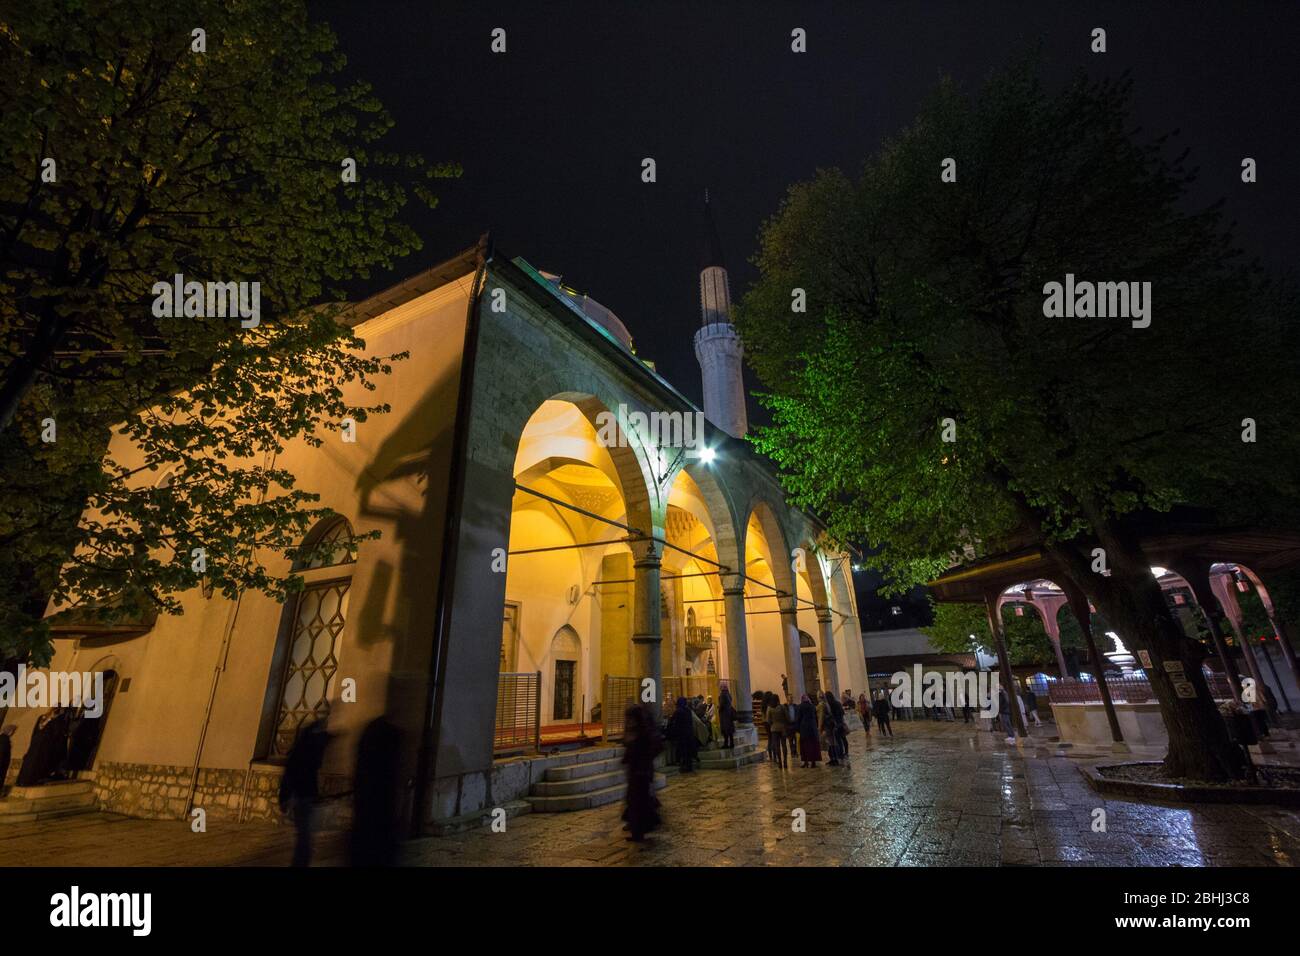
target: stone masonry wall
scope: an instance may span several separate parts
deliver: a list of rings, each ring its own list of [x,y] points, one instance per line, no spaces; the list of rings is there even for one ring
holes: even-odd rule
[[[134,817],[150,819],[184,819],[192,768],[178,765],[99,763],[95,773],[95,790],[101,809]],[[276,767],[254,767],[251,772],[246,769],[200,768],[193,806],[205,809],[209,821],[237,821],[242,803],[244,821],[284,822],[279,809],[278,795],[282,771]],[[344,794],[350,781],[340,775],[321,775],[326,826],[337,825],[346,814],[345,801],[331,798]]]

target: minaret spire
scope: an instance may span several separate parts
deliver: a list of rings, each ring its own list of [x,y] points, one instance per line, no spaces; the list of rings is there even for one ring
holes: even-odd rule
[[[702,326],[694,338],[695,353],[702,369],[705,415],[715,425],[735,437],[743,437],[748,429],[742,366],[743,347],[738,334],[731,322],[731,305],[728,275],[706,187],[700,269],[700,285]]]

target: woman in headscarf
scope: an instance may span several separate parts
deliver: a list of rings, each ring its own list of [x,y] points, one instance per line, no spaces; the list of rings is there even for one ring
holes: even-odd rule
[[[789,722],[786,709],[774,692],[766,695],[764,718],[768,724],[769,736],[768,750],[772,761],[778,763],[783,769],[788,767],[786,736]]]
[[[801,763],[802,768],[815,767],[822,758],[818,735],[818,726],[817,711],[807,694],[803,694],[798,708],[796,723],[798,728]]]
[[[734,747],[734,736],[736,712],[728,689],[725,687],[720,690],[717,709],[723,748],[730,749]]]
[[[654,760],[663,748],[655,722],[642,706],[629,706],[625,713],[624,756],[627,777],[626,804],[623,818],[627,825],[630,841],[639,842],[662,822],[658,810],[660,805],[654,791]]]
[[[699,745],[699,741],[696,734],[695,725],[698,719],[691,710],[685,697],[679,697],[676,702],[675,709],[668,726],[668,735],[674,746],[676,755],[682,772],[687,773],[692,771]]]

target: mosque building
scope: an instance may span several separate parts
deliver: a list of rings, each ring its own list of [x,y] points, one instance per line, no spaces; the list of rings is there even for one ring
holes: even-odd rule
[[[187,818],[200,807],[209,820],[279,819],[276,792],[286,753],[300,727],[328,713],[332,740],[323,767],[326,794],[348,792],[358,735],[381,713],[401,730],[405,816],[414,832],[529,798],[550,810],[617,799],[615,781],[549,807],[538,793],[545,770],[617,739],[628,703],[730,691],[741,716],[736,751],[715,758],[716,767],[741,764],[757,740],[751,695],[866,689],[867,669],[847,556],[830,545],[815,517],[788,506],[773,467],[748,445],[741,341],[732,323],[727,270],[709,217],[699,276],[702,320],[693,345],[703,374],[703,413],[635,353],[630,332],[612,311],[520,258],[506,258],[488,240],[351,307],[347,319],[372,354],[410,353],[358,403],[387,403],[392,410],[358,425],[352,443],[330,433],[320,448],[297,441],[275,461],[336,513],[308,534],[309,543],[379,531],[356,550],[295,568],[305,587],[284,604],[256,591],[233,601],[197,588],[182,596],[184,614],[111,626],[57,625],[52,671],[103,672],[110,697],[90,766],[60,792],[65,809],[85,804],[141,817]],[[12,710],[15,765],[25,750],[39,711]],[[128,468],[144,461],[140,451],[116,437],[110,454]],[[289,572],[288,561],[267,558],[274,573]]]

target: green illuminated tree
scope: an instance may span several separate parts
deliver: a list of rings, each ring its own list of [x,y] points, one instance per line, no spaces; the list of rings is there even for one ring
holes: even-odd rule
[[[176,593],[199,582],[191,549],[205,549],[207,582],[229,596],[253,587],[281,597],[289,583],[268,573],[258,556],[290,549],[324,510],[274,460],[287,441],[315,441],[347,416],[359,421],[385,408],[344,401],[345,384],[372,385],[397,356],[370,356],[328,303],[343,300],[342,284],[419,248],[417,237],[397,218],[410,193],[431,204],[427,180],[456,170],[385,152],[380,140],[392,123],[365,84],[339,80],[345,62],[328,27],[309,21],[305,3],[289,0],[200,0],[187,4],[47,0],[4,6],[0,29],[0,342],[0,652],[43,660],[48,651],[45,609],[70,602],[108,617],[177,610]],[[155,317],[153,285],[177,274],[193,281],[260,282],[261,324],[246,329],[238,318]],[[134,474],[104,455],[113,429],[123,430],[146,452],[145,474]],[[347,160],[356,161],[355,182],[344,176]],[[154,485],[170,469],[170,484]]]
[[[1145,140],[1133,132],[1129,83],[1079,79],[1056,93],[1042,88],[1032,64],[1022,63],[992,77],[974,98],[943,82],[914,122],[866,163],[856,178],[832,169],[792,188],[761,236],[759,283],[745,296],[737,318],[774,424],[755,435],[756,445],[779,463],[793,499],[822,513],[837,536],[858,542],[897,589],[927,581],[959,561],[997,552],[1009,541],[1042,547],[1134,648],[1150,650],[1155,660],[1182,660],[1198,696],[1179,699],[1162,667],[1152,677],[1171,740],[1166,766],[1178,775],[1218,781],[1243,772],[1201,675],[1202,645],[1188,639],[1169,612],[1138,542],[1138,521],[1158,522],[1177,505],[1209,509],[1220,523],[1297,525],[1297,355],[1294,298],[1266,285],[1238,253],[1218,208],[1190,210],[1187,192],[1194,175],[1166,139]],[[1044,312],[1045,283],[1065,281],[1068,272],[1080,280],[1152,283],[1150,325],[1139,328],[1126,318],[1048,318]],[[793,289],[806,290],[808,313],[792,312]],[[940,178],[946,158],[955,159],[956,182]],[[1254,419],[1257,441],[1243,442],[1245,418]],[[1096,572],[1095,548],[1104,550],[1105,574]]]
[[[972,653],[977,650],[989,656],[996,655],[996,646],[987,623],[984,605],[957,603],[934,604],[934,624],[920,629],[939,653]],[[1008,603],[1003,605],[1001,613],[1009,660],[1012,665],[1041,665],[1055,674],[1057,662],[1054,649],[1035,609],[1026,608],[1022,617],[1016,614],[1014,605]],[[1062,619],[1061,628],[1062,650],[1067,651],[1083,647],[1082,632],[1077,629],[1070,633]],[[1069,612],[1062,612],[1061,619],[1067,617]]]

